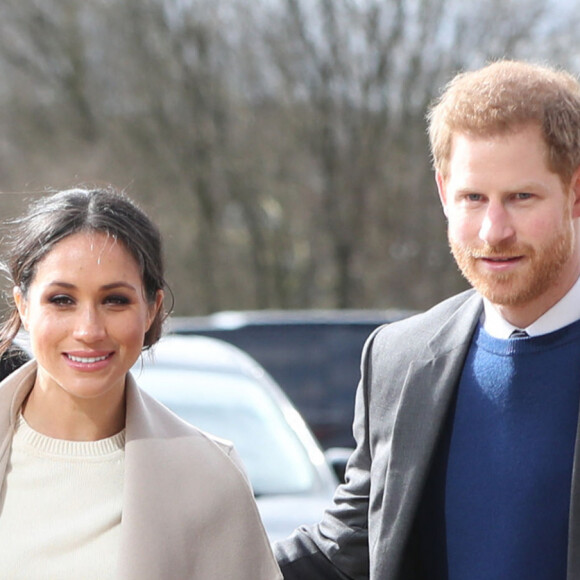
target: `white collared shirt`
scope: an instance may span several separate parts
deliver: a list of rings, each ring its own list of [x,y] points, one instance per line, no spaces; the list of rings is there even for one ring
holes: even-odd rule
[[[536,336],[549,333],[557,330],[574,322],[580,318],[580,277],[565,296],[539,318],[529,326],[524,329],[530,336]],[[482,322],[485,330],[491,335],[497,338],[507,339],[516,327],[504,319],[494,305],[484,297],[484,311],[482,315]]]

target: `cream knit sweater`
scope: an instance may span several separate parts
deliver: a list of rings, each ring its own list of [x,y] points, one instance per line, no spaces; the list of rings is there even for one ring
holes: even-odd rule
[[[122,506],[125,431],[110,438],[93,442],[82,442],[53,439],[36,432],[20,417],[14,438],[7,473],[0,493],[0,577],[15,580],[104,580],[113,577],[117,559]]]

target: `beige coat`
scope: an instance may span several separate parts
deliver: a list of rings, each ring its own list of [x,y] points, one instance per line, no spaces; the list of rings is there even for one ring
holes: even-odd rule
[[[120,554],[117,579],[122,580],[278,580],[282,578],[274,559],[250,489],[231,445],[214,439],[185,423],[137,387],[133,378],[129,377],[127,388],[125,475]],[[23,401],[32,387],[36,372],[36,363],[32,360],[0,384],[0,480],[4,479],[16,417]]]

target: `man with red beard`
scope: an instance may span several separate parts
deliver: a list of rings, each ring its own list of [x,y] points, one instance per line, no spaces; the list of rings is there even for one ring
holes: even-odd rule
[[[318,525],[301,528],[275,548],[285,580],[333,579],[410,580],[560,580],[580,578],[580,438],[577,434],[580,391],[580,84],[570,74],[544,66],[504,60],[455,77],[429,111],[429,133],[438,190],[447,221],[450,247],[457,264],[474,289],[451,298],[420,315],[377,329],[364,348],[353,430],[357,444],[346,471],[346,483],[338,487],[333,504]]]

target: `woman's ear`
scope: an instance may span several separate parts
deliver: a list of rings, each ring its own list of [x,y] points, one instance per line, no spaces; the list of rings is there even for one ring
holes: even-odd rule
[[[162,307],[164,298],[164,290],[158,290],[156,294],[155,301],[150,305],[149,314],[149,318],[147,328],[147,332],[150,328]]]
[[[21,320],[21,322],[26,331],[28,330],[27,319],[27,314],[28,310],[27,306],[27,301],[20,287],[16,286],[13,289],[13,298]]]

